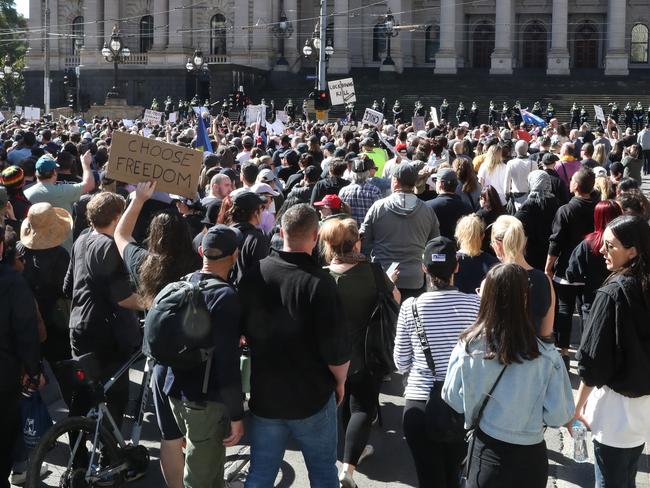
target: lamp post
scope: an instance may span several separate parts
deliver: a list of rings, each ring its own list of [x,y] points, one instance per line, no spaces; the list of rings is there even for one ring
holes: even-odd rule
[[[284,11],[281,11],[279,21],[271,27],[271,31],[279,41],[280,56],[276,64],[282,66],[287,66],[288,63],[285,57],[285,40],[291,37],[294,31],[292,23],[288,20]]]
[[[119,98],[118,81],[118,64],[126,59],[130,56],[130,52],[129,48],[125,46],[119,34],[118,26],[114,24],[110,40],[104,43],[101,53],[107,62],[112,62],[114,65],[114,77],[113,86],[107,94],[107,99],[115,99]]]
[[[331,39],[327,38],[325,48],[321,50],[322,45],[321,38],[321,34],[324,30],[319,27],[322,24],[317,24],[311,39],[306,40],[305,44],[302,50],[304,56],[308,58],[314,53],[314,50],[318,51],[317,83],[317,89],[322,90],[326,90],[326,64],[330,56],[334,55],[334,50]]]
[[[9,55],[6,55],[0,73],[0,79],[4,82],[6,89],[7,98],[7,102],[11,107],[13,104],[13,96],[12,83],[20,78],[21,72],[15,68],[10,59]]]
[[[399,31],[396,29],[397,25],[390,9],[390,7],[386,14],[384,24],[384,35],[387,41],[387,52],[386,57],[382,64],[388,66],[394,66],[394,62],[391,56],[391,39],[399,34]]]
[[[196,76],[195,87],[195,97],[199,98],[198,97],[199,85],[199,78],[201,74],[208,71],[208,67],[203,56],[202,51],[197,49],[194,53],[193,57],[187,59],[186,68],[188,73],[192,73]]]

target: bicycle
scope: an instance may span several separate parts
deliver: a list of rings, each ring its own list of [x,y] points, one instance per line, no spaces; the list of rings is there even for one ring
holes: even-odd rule
[[[146,472],[149,462],[148,450],[139,444],[144,416],[148,404],[150,391],[149,387],[153,366],[151,359],[146,360],[139,398],[139,409],[135,417],[130,438],[131,442],[127,443],[106,405],[106,393],[120,377],[128,373],[132,365],[144,357],[143,352],[136,352],[104,385],[99,379],[99,365],[92,353],[60,363],[60,367],[69,373],[76,388],[86,388],[93,395],[93,406],[85,417],[70,417],[55,424],[46,432],[32,453],[27,473],[26,488],[52,486],[41,480],[41,466],[47,465],[48,473],[47,480],[60,488],[85,488],[105,486],[120,487],[127,481],[135,480]]]

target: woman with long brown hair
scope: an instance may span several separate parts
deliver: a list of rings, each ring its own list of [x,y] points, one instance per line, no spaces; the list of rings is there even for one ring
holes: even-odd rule
[[[546,426],[563,426],[571,417],[574,406],[571,385],[559,354],[553,345],[538,341],[527,311],[529,296],[528,273],[518,264],[500,264],[490,270],[482,287],[479,314],[474,324],[462,334],[451,356],[442,393],[443,399],[458,412],[465,414],[465,426],[475,428],[469,447],[466,487],[475,488],[485,487],[518,488],[523,484],[531,488],[546,488],[548,473],[548,460],[544,434]]]

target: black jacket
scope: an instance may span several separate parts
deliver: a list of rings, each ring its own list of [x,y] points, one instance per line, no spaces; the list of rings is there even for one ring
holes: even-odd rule
[[[433,209],[438,219],[440,228],[440,235],[453,240],[456,224],[461,217],[471,214],[473,210],[468,204],[464,202],[458,194],[454,193],[441,193],[435,198],[426,202],[425,205]]]
[[[261,230],[246,222],[247,223],[237,223],[232,226],[236,228],[243,234],[244,240],[239,250],[237,261],[231,272],[231,281],[235,284],[239,283],[244,273],[262,259],[268,256],[270,251],[270,240]]]
[[[566,273],[567,279],[571,282],[584,283],[583,293],[583,311],[588,313],[594,300],[596,292],[606,280],[609,275],[604,258],[599,252],[596,254],[592,253],[585,239],[574,250],[570,257]]]
[[[556,197],[561,205],[568,203],[571,198],[571,195],[567,186],[556,171],[552,169],[545,169],[544,171],[550,176],[551,180],[551,186],[552,192]]]
[[[588,199],[574,196],[567,204],[560,207],[555,216],[550,237],[549,254],[558,258],[555,265],[554,272],[557,277],[561,278],[565,278],[565,272],[572,252],[584,238],[588,234],[594,231],[594,209],[597,201],[590,198]]]
[[[647,325],[650,308],[643,298],[640,283],[634,278],[627,276],[615,276],[596,292],[589,319],[584,330],[577,356],[580,376],[587,385],[599,387],[606,385],[623,396],[634,398],[650,394],[650,330]]]
[[[29,375],[35,375],[39,373],[40,349],[35,299],[26,281],[19,273],[0,261],[0,392],[13,394],[19,391],[23,368]]]
[[[317,201],[321,201],[323,197],[329,194],[339,194],[340,189],[350,184],[350,181],[335,176],[331,176],[317,182],[313,190],[309,204],[313,205]]]
[[[526,261],[535,268],[540,270],[544,270],[549,246],[549,238],[551,234],[552,224],[556,213],[560,205],[556,198],[546,198],[541,201],[534,199],[528,198],[522,205],[514,216],[522,222],[527,239],[525,254]]]

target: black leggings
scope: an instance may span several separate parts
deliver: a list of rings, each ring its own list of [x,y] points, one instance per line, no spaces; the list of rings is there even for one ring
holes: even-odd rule
[[[548,461],[546,445],[544,441],[534,445],[520,445],[503,442],[489,436],[477,428],[468,478],[467,488],[519,488],[523,486],[527,488],[545,488],[547,484],[548,472]]]
[[[556,335],[558,348],[566,348],[570,347],[573,314],[576,307],[576,300],[583,290],[583,286],[566,285],[554,283],[557,300],[555,320],[554,327]]]
[[[371,426],[377,414],[378,400],[381,378],[376,378],[362,371],[351,376],[346,381],[344,398],[340,408],[342,419],[342,423],[345,433],[345,441],[343,462],[356,466],[370,435]]]
[[[431,441],[426,434],[425,407],[426,401],[406,399],[403,417],[403,428],[405,437],[414,461],[418,478],[418,487],[423,488],[458,488],[460,468],[467,451],[466,443],[440,443]]]

